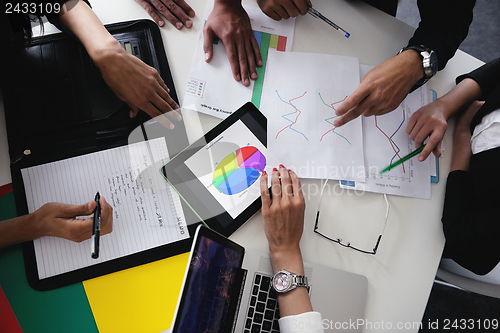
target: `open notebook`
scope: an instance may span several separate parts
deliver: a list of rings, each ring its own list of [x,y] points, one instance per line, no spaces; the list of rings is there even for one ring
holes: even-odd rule
[[[140,252],[189,237],[179,196],[162,178],[155,164],[161,165],[169,159],[165,139],[160,138],[152,140],[32,167],[21,170],[24,182],[29,212],[33,212],[48,202],[61,202],[79,205],[90,201],[98,190],[113,208],[113,232],[101,237],[101,252],[98,259],[92,259],[90,253],[91,239],[78,243],[55,237],[43,237],[34,241],[35,254],[39,278],[43,279]]]

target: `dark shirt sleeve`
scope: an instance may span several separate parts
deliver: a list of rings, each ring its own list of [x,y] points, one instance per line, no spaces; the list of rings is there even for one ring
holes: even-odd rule
[[[491,94],[496,87],[500,82],[500,58],[492,61],[486,64],[467,74],[462,75],[456,78],[456,82],[458,85],[461,81],[466,78],[470,78],[474,80],[478,83],[481,88],[482,92],[482,100],[486,100]]]
[[[500,161],[500,148],[496,148],[471,156],[470,171],[454,171],[450,173],[447,180],[445,200],[442,221],[446,242],[443,257],[452,259],[463,267],[479,275],[484,275],[491,271],[500,261],[500,251],[498,251],[498,240],[500,236],[500,212],[498,204],[500,197],[498,189],[500,185],[500,177],[495,176],[498,172],[493,173],[498,166],[497,162]]]
[[[452,58],[461,43],[466,37],[473,18],[473,10],[476,0],[418,0],[418,4],[421,20],[418,27],[409,42],[408,46],[416,46],[423,45],[431,49],[436,53],[438,60],[438,69],[441,70],[445,67],[448,60]]]

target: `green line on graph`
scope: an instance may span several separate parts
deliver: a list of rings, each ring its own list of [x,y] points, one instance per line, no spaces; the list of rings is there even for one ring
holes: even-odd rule
[[[336,132],[335,131],[336,127],[334,127],[331,131],[339,136],[343,138],[351,145],[350,141],[347,138]],[[333,116],[335,117],[331,117],[324,120],[333,126],[333,122],[328,121],[331,119],[334,119],[338,117],[339,116]]]
[[[271,35],[267,33],[263,33],[260,47],[260,51],[263,63],[262,67],[257,67],[257,71],[258,77],[254,82],[254,87],[252,95],[252,102],[258,109],[260,106],[261,98],[263,86],[263,83],[268,54]]]
[[[320,93],[318,93],[319,96],[323,103],[327,106],[333,109],[334,110],[336,110],[333,106],[326,103],[323,99]]]

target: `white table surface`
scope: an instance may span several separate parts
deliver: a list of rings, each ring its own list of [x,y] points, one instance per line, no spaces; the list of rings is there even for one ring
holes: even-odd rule
[[[440,183],[432,185],[432,200],[425,200],[393,196],[388,196],[391,208],[387,226],[376,255],[367,255],[339,246],[313,233],[313,227],[319,200],[317,192],[321,182],[316,180],[302,180],[306,200],[305,227],[301,245],[305,260],[364,275],[368,278],[368,295],[364,320],[372,324],[371,328],[367,325],[364,332],[385,331],[391,329],[400,332],[416,332],[423,315],[438,266],[444,244],[444,238],[440,221],[444,197],[446,178],[449,171],[451,158],[452,130],[448,130],[445,139],[445,157],[440,160]],[[359,1],[328,0],[314,0],[314,7],[352,34],[348,40],[324,23],[308,15],[297,18],[292,51],[358,56],[360,63],[374,66],[396,54],[407,42],[413,33],[414,28]],[[180,101],[182,101],[199,35],[203,27],[202,20],[207,0],[188,1],[196,13],[193,28],[178,31],[168,23],[160,29],[172,74]],[[380,194],[366,193],[360,196],[353,196],[345,192],[341,194],[326,194],[322,200],[350,208],[339,210],[334,218],[344,221],[351,219],[372,220],[372,208],[383,202]],[[104,24],[150,17],[134,0],[92,0],[93,9]],[[430,86],[440,97],[453,87],[455,77],[482,65],[480,61],[459,50],[446,68],[430,81]],[[262,215],[258,213],[233,235],[232,239],[249,248],[267,250],[267,243],[262,226]],[[0,98],[0,186],[10,182],[10,172],[3,106]],[[209,129],[220,120],[202,114],[200,118],[204,129]],[[46,34],[53,32],[55,28],[46,26]],[[255,1],[243,1],[250,5],[256,5]]]

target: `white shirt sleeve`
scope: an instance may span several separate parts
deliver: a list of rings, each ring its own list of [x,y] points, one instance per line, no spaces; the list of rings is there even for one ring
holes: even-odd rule
[[[321,313],[312,311],[296,315],[287,316],[279,319],[280,333],[323,333],[322,318]]]

